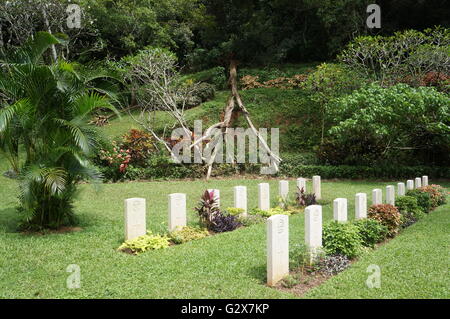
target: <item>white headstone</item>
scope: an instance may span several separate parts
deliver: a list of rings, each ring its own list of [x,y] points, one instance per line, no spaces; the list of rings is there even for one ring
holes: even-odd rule
[[[407,182],[406,186],[407,190],[413,190],[414,188],[414,180],[407,180]]]
[[[273,215],[267,219],[267,283],[269,286],[273,286],[284,277],[289,274],[289,219],[287,215]]]
[[[125,223],[125,240],[130,240],[146,234],[146,200],[143,198],[129,198],[124,201],[125,211],[124,215]]]
[[[304,178],[297,178],[297,186],[301,191],[302,187],[305,193],[307,192],[306,185],[306,179]]]
[[[268,211],[270,208],[270,185],[267,183],[262,183],[258,184],[258,208],[261,210]]]
[[[218,189],[208,189],[208,192],[213,192],[214,194],[214,200],[215,198],[217,202],[217,206],[220,207],[220,190]]]
[[[357,193],[355,196],[355,219],[363,219],[367,218],[367,194],[365,193]]]
[[[346,222],[347,220],[347,199],[345,198],[336,198],[333,202],[333,216],[335,221],[342,222]]]
[[[397,184],[397,192],[398,196],[404,196],[405,194],[405,184],[402,182],[401,182]]]
[[[395,187],[392,185],[388,185],[390,186],[386,186],[386,203],[394,206],[395,204]]]
[[[420,188],[422,186],[421,183],[421,178],[417,177],[416,179],[415,177],[415,188]]]
[[[313,176],[312,179],[313,189],[313,193],[314,193],[317,200],[321,199],[321,177],[319,176]]]
[[[427,186],[429,185],[428,180],[428,176],[424,175],[423,177],[422,175],[422,186]]]
[[[168,209],[168,225],[169,231],[173,231],[177,228],[181,228],[185,226],[187,221],[186,212],[186,194],[180,193],[174,193],[168,195],[169,202]]]
[[[245,186],[235,186],[234,189],[234,207],[244,209],[244,213],[242,213],[242,217],[247,215],[247,187]]]
[[[286,200],[288,198],[289,188],[289,182],[286,180],[282,180],[280,181],[279,182],[279,196],[284,199]]]
[[[316,258],[321,249],[322,245],[322,207],[319,205],[312,205],[305,208],[305,244],[308,250],[309,256],[309,262],[311,265]]]
[[[372,204],[374,205],[378,205],[382,204],[382,190],[380,189],[374,189],[372,192]]]

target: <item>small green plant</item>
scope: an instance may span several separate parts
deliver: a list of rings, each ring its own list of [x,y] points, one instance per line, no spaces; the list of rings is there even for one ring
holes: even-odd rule
[[[284,208],[278,207],[274,207],[276,208],[271,208],[267,211],[255,208],[250,211],[249,214],[254,215],[259,215],[267,218],[272,216],[274,215],[281,214],[290,216],[292,213],[292,211],[283,209]]]
[[[422,191],[421,189],[413,189],[415,190],[410,190],[406,193],[406,197],[407,196],[415,197],[419,206],[425,214],[430,212],[432,208],[431,197],[430,193]]]
[[[332,221],[324,225],[323,230],[323,245],[325,252],[329,255],[333,255],[338,254],[346,256],[351,259],[354,258],[360,254],[362,250],[362,240],[359,231],[358,227],[350,223],[339,223],[335,221]]]
[[[281,280],[280,283],[284,288],[292,288],[297,285],[300,284],[301,275],[299,274],[296,274],[292,275],[288,275]]]
[[[392,205],[388,204],[382,204],[378,205],[373,205],[369,208],[368,217],[371,219],[377,220],[388,228],[388,236],[393,237],[398,233],[399,227],[401,224],[401,217],[400,213],[396,207]]]
[[[229,215],[236,216],[237,216],[245,212],[245,210],[243,208],[229,207],[227,209],[226,207],[226,211]]]
[[[358,229],[359,234],[361,238],[363,246],[373,248],[375,244],[380,242],[384,240],[387,236],[388,232],[388,228],[377,220],[371,219],[362,219],[354,222],[354,224]]]
[[[162,236],[158,234],[154,235],[149,231],[146,235],[140,236],[134,239],[126,241],[118,248],[118,250],[131,253],[137,255],[146,251],[151,250],[163,249],[169,247],[169,237],[165,236]]]
[[[171,232],[170,232],[168,236],[173,243],[176,244],[180,244],[188,242],[193,240],[197,240],[209,236],[209,234],[208,230],[195,227],[187,226],[186,226]]]
[[[246,227],[264,222],[265,220],[265,218],[263,216],[259,215],[248,215],[246,216],[239,216],[237,220],[240,223],[244,226]]]
[[[418,204],[417,198],[410,196],[400,196],[396,201],[396,205],[401,215],[402,227],[405,228],[413,224],[426,215],[424,213]]]

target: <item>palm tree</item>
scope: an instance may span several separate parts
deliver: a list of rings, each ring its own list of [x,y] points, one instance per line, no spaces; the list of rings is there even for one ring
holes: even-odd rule
[[[84,76],[83,72],[79,72],[74,64],[63,62],[48,65],[44,63],[44,53],[53,45],[59,44],[60,40],[47,32],[40,32],[25,45],[0,63],[0,93],[7,105],[0,106],[0,145],[7,154],[15,170],[19,172],[20,205],[19,210],[23,215],[24,220],[23,227],[29,229],[56,228],[74,223],[72,203],[78,182],[85,179],[97,180],[101,177],[98,171],[90,164],[89,157],[98,145],[99,135],[95,128],[87,123],[88,118],[99,108],[106,108],[117,112],[110,102],[107,92],[97,90],[92,84],[99,78],[95,76]],[[24,153],[23,164],[19,166],[19,150]]]

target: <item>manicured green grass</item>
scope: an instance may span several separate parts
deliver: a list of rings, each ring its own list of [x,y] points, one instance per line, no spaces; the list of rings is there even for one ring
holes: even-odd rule
[[[83,231],[73,233],[41,235],[26,235],[15,232],[15,228],[18,218],[14,210],[16,203],[16,182],[1,176],[0,183],[0,298],[296,298],[292,294],[265,287],[266,261],[266,229],[264,223],[162,250],[148,252],[136,257],[115,251],[123,239],[123,199],[133,197],[143,197],[147,199],[147,227],[154,232],[165,231],[167,223],[167,194],[175,192],[187,193],[189,224],[196,224],[197,220],[193,209],[204,188],[219,188],[221,192],[221,205],[225,207],[232,206],[232,186],[245,184],[248,188],[250,208],[257,206],[257,184],[263,180],[215,180],[208,183],[200,181],[143,182],[104,184],[98,193],[89,185],[81,185],[81,193],[76,202],[76,210]],[[433,298],[448,298],[450,282],[448,275],[449,219],[450,204],[447,204],[382,247],[365,255],[348,270],[308,293],[307,297],[322,298],[360,297],[381,298],[391,297],[408,298],[422,297]],[[354,195],[358,192],[369,192],[376,187],[383,187],[389,183],[374,182],[324,181],[322,185],[324,200],[324,220],[332,219],[331,201],[337,197],[347,197],[349,201],[349,217],[354,218]],[[382,289],[372,289],[365,287],[366,271],[367,264],[379,264],[382,270]],[[304,218],[302,214],[290,218],[290,245],[302,243],[304,239]],[[65,270],[69,264],[78,264],[81,269],[81,289],[66,289],[66,281],[69,275]],[[277,192],[277,180],[269,180],[273,201]],[[6,164],[1,160],[0,171],[6,170]],[[296,182],[292,180],[290,185],[292,190]]]

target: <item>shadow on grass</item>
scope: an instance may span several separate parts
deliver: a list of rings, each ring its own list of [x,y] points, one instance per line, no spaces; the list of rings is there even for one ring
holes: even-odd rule
[[[18,226],[20,221],[20,217],[15,208],[14,207],[10,207],[8,208],[0,209],[0,229],[3,229],[5,233],[10,233],[19,232],[18,230]]]

